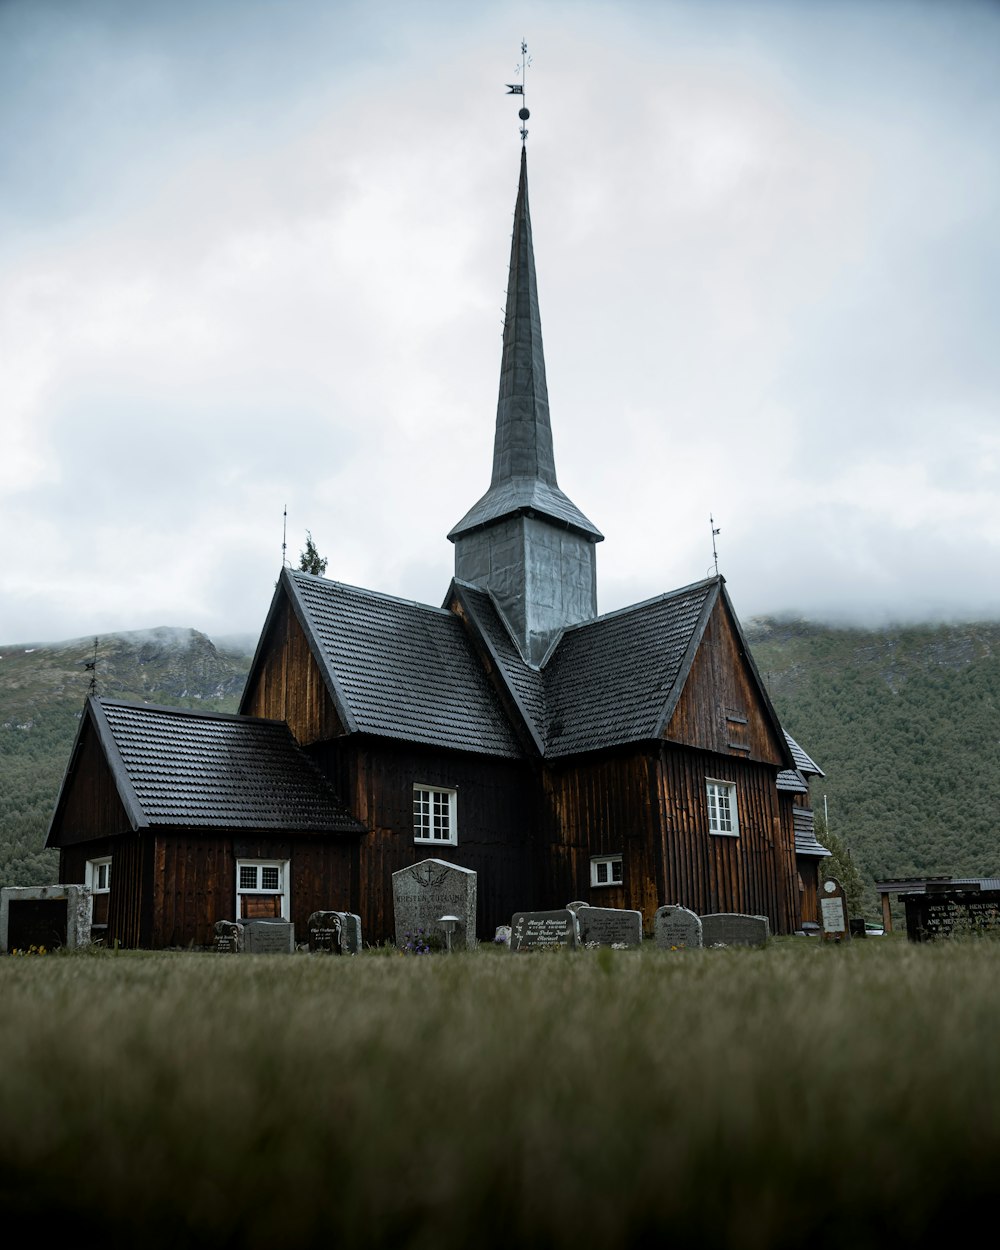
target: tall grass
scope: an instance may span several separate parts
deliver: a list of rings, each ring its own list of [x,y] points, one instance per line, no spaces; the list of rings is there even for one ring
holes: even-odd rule
[[[641,1242],[758,1248],[884,1246],[889,1239],[954,1238],[994,1192],[1000,1170],[1000,942],[915,946],[886,938],[835,949],[799,939],[774,942],[765,951],[562,952],[515,957],[491,951],[424,958],[221,957],[192,954],[73,956],[0,960],[0,1208],[11,1215],[45,1216],[48,1234],[92,1227],[104,1246],[291,1247],[308,1244],[413,1247],[627,1246]]]

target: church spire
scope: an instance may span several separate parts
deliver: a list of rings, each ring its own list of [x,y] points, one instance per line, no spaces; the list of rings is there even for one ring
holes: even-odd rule
[[[455,545],[455,577],[491,591],[526,661],[540,664],[553,640],[567,626],[596,616],[596,545],[604,536],[558,487],[555,469],[528,198],[526,153],[523,143],[512,239],[491,484],[488,491],[447,535]]]
[[[526,150],[522,144],[520,172],[511,249],[491,485],[488,491],[447,535],[451,540],[505,516],[524,512],[546,517],[589,538],[590,542],[602,541],[601,533],[557,486],[547,390],[528,197]]]

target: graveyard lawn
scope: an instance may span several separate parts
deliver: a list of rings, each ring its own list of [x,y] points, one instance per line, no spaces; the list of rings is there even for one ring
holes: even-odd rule
[[[890,937],[838,946],[781,938],[758,950],[550,950],[516,956],[493,948],[424,958],[372,952],[355,957],[80,953],[0,961],[0,1200],[9,1230],[28,1217],[55,1243],[95,1231],[102,1246],[259,1248],[333,1244],[438,1250],[455,1247],[682,1245],[853,1249],[966,1237],[994,1194],[1000,1163],[1000,1121],[992,1112],[1000,1090],[1000,942],[984,940],[918,945]]]

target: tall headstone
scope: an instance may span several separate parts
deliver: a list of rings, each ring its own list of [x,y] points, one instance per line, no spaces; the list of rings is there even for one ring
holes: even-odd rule
[[[451,915],[459,918],[451,940],[454,949],[474,949],[476,944],[476,917],[477,875],[475,871],[431,857],[393,873],[392,880],[396,946],[402,948],[418,934],[439,936],[442,948],[445,944],[446,930],[439,922],[442,916]]]
[[[518,951],[549,947],[566,946],[575,947],[580,944],[578,915],[567,908],[550,911],[539,911],[515,913],[511,924],[511,950]]]
[[[664,905],[655,912],[653,922],[655,944],[658,948],[670,950],[703,948],[703,928],[701,918],[694,912],[680,905]]]
[[[580,942],[586,945],[640,947],[642,940],[642,913],[636,910],[605,908],[586,905],[575,910],[579,926]]]
[[[700,917],[702,921],[703,942],[706,947],[719,945],[726,946],[764,946],[770,935],[768,918],[764,916],[750,915],[735,913],[717,913]]]
[[[846,896],[841,884],[836,878],[828,877],[823,880],[819,893],[820,901],[820,916],[823,940],[837,942],[850,940],[851,935],[848,925]]]

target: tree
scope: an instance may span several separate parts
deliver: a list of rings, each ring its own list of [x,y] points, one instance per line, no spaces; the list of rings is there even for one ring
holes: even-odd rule
[[[299,570],[318,576],[322,576],[327,568],[328,560],[320,556],[312,538],[311,531],[307,531],[307,540],[306,545],[300,556]]]
[[[831,876],[837,879],[844,889],[849,916],[860,916],[866,914],[866,885],[852,858],[850,850],[844,841],[827,829],[822,811],[815,814],[815,829],[817,840],[831,852],[831,857],[822,861],[820,867],[820,877]]]

